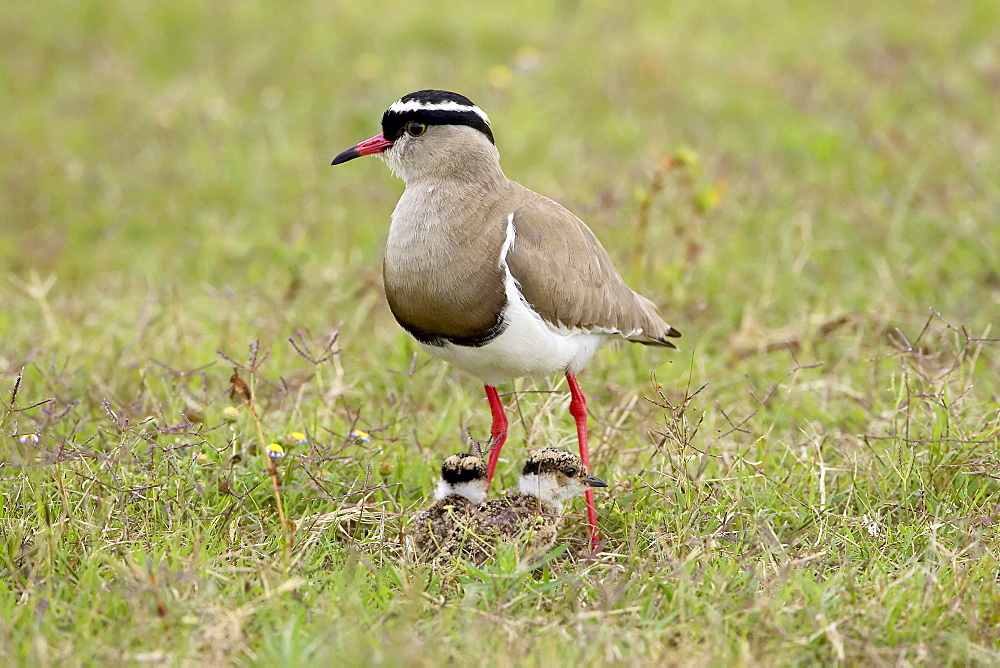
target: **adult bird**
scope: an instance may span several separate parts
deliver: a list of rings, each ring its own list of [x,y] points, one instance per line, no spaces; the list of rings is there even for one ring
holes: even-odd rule
[[[364,155],[379,155],[406,186],[393,212],[383,262],[384,291],[395,319],[426,350],[483,381],[492,415],[488,478],[492,480],[509,427],[496,386],[521,377],[541,377],[557,371],[565,373],[571,394],[569,410],[576,423],[581,459],[589,472],[586,401],[575,376],[601,346],[616,339],[673,348],[669,339],[681,334],[661,318],[652,302],[627,287],[602,245],[586,225],[565,208],[504,176],[488,115],[464,95],[442,90],[421,90],[401,97],[383,113],[380,133],[337,155],[334,166]],[[598,551],[600,543],[592,489],[586,495],[592,550]]]

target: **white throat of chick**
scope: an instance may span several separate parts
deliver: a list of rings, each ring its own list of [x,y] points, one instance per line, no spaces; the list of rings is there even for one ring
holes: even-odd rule
[[[540,474],[531,473],[523,474],[520,478],[519,485],[520,493],[538,498],[541,502],[552,504],[556,513],[562,513],[562,504],[585,491],[587,487],[581,484],[576,484],[572,481],[561,482],[554,473],[544,472]]]
[[[450,483],[444,480],[439,480],[435,493],[435,500],[441,500],[450,495],[458,495],[467,499],[474,505],[480,505],[485,499],[487,494],[486,487],[486,481],[485,479],[454,483]]]

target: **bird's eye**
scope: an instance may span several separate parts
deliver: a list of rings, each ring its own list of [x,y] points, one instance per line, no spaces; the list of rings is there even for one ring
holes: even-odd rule
[[[427,129],[427,125],[422,123],[416,122],[409,122],[406,126],[406,130],[409,135],[413,137],[418,137],[424,134]]]
[[[577,469],[573,468],[571,468],[564,471],[567,476],[570,477],[575,477],[578,473]]]

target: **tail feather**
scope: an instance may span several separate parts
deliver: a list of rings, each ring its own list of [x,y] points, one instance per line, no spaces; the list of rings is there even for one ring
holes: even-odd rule
[[[668,339],[681,337],[680,331],[667,323],[660,317],[656,305],[649,299],[633,291],[643,315],[643,325],[640,332],[626,337],[627,340],[643,344],[677,349],[676,345]]]

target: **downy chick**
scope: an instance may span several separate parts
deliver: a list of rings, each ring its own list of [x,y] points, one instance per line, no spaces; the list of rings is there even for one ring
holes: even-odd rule
[[[607,482],[587,473],[579,457],[561,449],[545,448],[533,452],[525,464],[519,482],[520,492],[504,498],[490,500],[481,504],[468,523],[468,531],[456,531],[444,551],[447,556],[459,556],[475,563],[482,563],[493,557],[498,543],[515,540],[523,541],[529,551],[544,549],[553,544],[562,522],[563,503],[593,487],[607,487]]]
[[[435,502],[414,514],[407,531],[419,560],[428,561],[434,559],[451,539],[457,523],[464,524],[469,517],[476,512],[476,507],[485,500],[487,488],[487,469],[485,461],[480,457],[469,454],[455,454],[445,459],[441,468],[441,476],[435,494]]]

